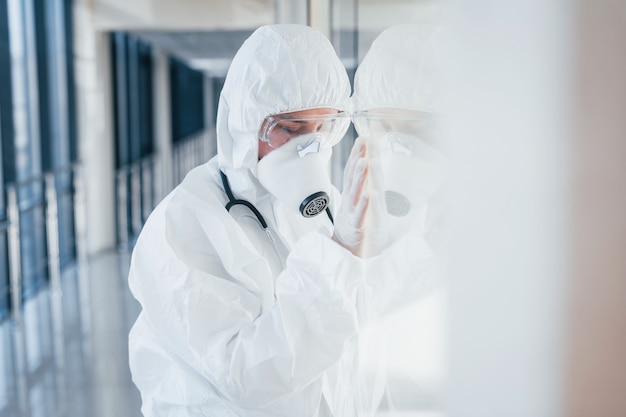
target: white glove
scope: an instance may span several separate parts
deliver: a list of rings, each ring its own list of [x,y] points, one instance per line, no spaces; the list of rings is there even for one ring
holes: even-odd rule
[[[352,252],[356,256],[362,256],[363,243],[365,239],[365,220],[369,199],[367,191],[368,164],[366,156],[366,150],[365,141],[359,138],[355,142],[347,161],[344,171],[343,186],[341,203],[337,214],[334,221],[334,233],[332,237],[339,244]]]

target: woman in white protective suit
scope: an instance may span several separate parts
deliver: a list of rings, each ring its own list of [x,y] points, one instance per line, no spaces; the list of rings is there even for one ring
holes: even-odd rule
[[[361,245],[367,235],[362,226],[367,207],[365,147],[355,147],[347,164],[342,197],[330,184],[328,166],[332,145],[340,140],[348,126],[342,112],[351,92],[347,75],[328,40],[311,28],[294,24],[260,27],[243,45],[232,61],[220,99],[217,120],[218,157],[191,171],[181,184],[160,203],[148,220],[134,248],[129,279],[130,289],[143,308],[129,336],[130,363],[133,380],[142,394],[142,412],[147,417],[234,416],[354,416],[360,412],[353,378],[359,329],[365,320],[385,310],[407,286],[417,292],[428,285],[432,256],[418,235],[370,259],[361,258]],[[423,275],[406,274],[418,270]]]

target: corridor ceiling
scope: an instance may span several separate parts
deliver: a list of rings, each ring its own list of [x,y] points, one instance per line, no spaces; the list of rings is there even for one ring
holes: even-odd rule
[[[191,31],[138,31],[132,32],[142,40],[156,47],[161,48],[169,53],[186,62],[196,69],[202,70],[210,75],[220,76],[224,75],[234,55],[244,41],[254,30]]]

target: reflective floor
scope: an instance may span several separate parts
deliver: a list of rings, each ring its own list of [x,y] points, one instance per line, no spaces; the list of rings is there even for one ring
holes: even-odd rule
[[[62,292],[57,294],[47,289],[24,305],[22,326],[7,320],[0,328],[0,416],[41,417],[140,417],[140,397],[130,378],[127,348],[127,334],[139,311],[139,306],[129,293],[126,281],[129,259],[128,254],[111,252],[93,259],[87,267],[66,270],[62,278]]]
[[[24,305],[22,324],[17,325],[9,319],[0,325],[0,417],[141,417],[139,393],[131,381],[128,364],[127,335],[139,311],[139,305],[130,294],[127,284],[127,275],[130,257],[127,253],[110,252],[92,259],[86,267],[66,270],[61,280],[62,291],[56,293],[48,288]],[[390,369],[396,369],[398,375],[412,373],[425,378],[418,381],[418,389],[411,388],[402,399],[403,409],[412,411],[380,411],[378,417],[443,417],[442,413],[436,411],[440,398],[429,382],[439,380],[442,364],[443,297],[441,293],[426,298],[411,311],[404,311],[401,316],[390,316],[388,321],[413,330],[400,337],[393,334],[393,327],[384,321],[380,324],[389,328],[387,335],[399,340],[396,364],[389,363]],[[415,369],[406,368],[409,363],[414,363]]]

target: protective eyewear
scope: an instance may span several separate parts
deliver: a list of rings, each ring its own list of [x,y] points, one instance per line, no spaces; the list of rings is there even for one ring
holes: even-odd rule
[[[269,116],[264,119],[259,134],[259,139],[267,143],[273,148],[278,148],[293,139],[302,136],[315,134],[315,139],[320,143],[321,147],[331,147],[338,143],[344,136],[350,124],[350,116],[343,112],[329,115],[309,116],[301,118],[292,118],[288,113]]]
[[[352,117],[355,128],[360,136],[374,138],[383,136],[389,133],[400,133],[419,137],[424,140],[433,141],[439,137],[440,123],[440,118],[434,114],[430,113],[406,110],[394,110],[363,111],[355,113]]]

